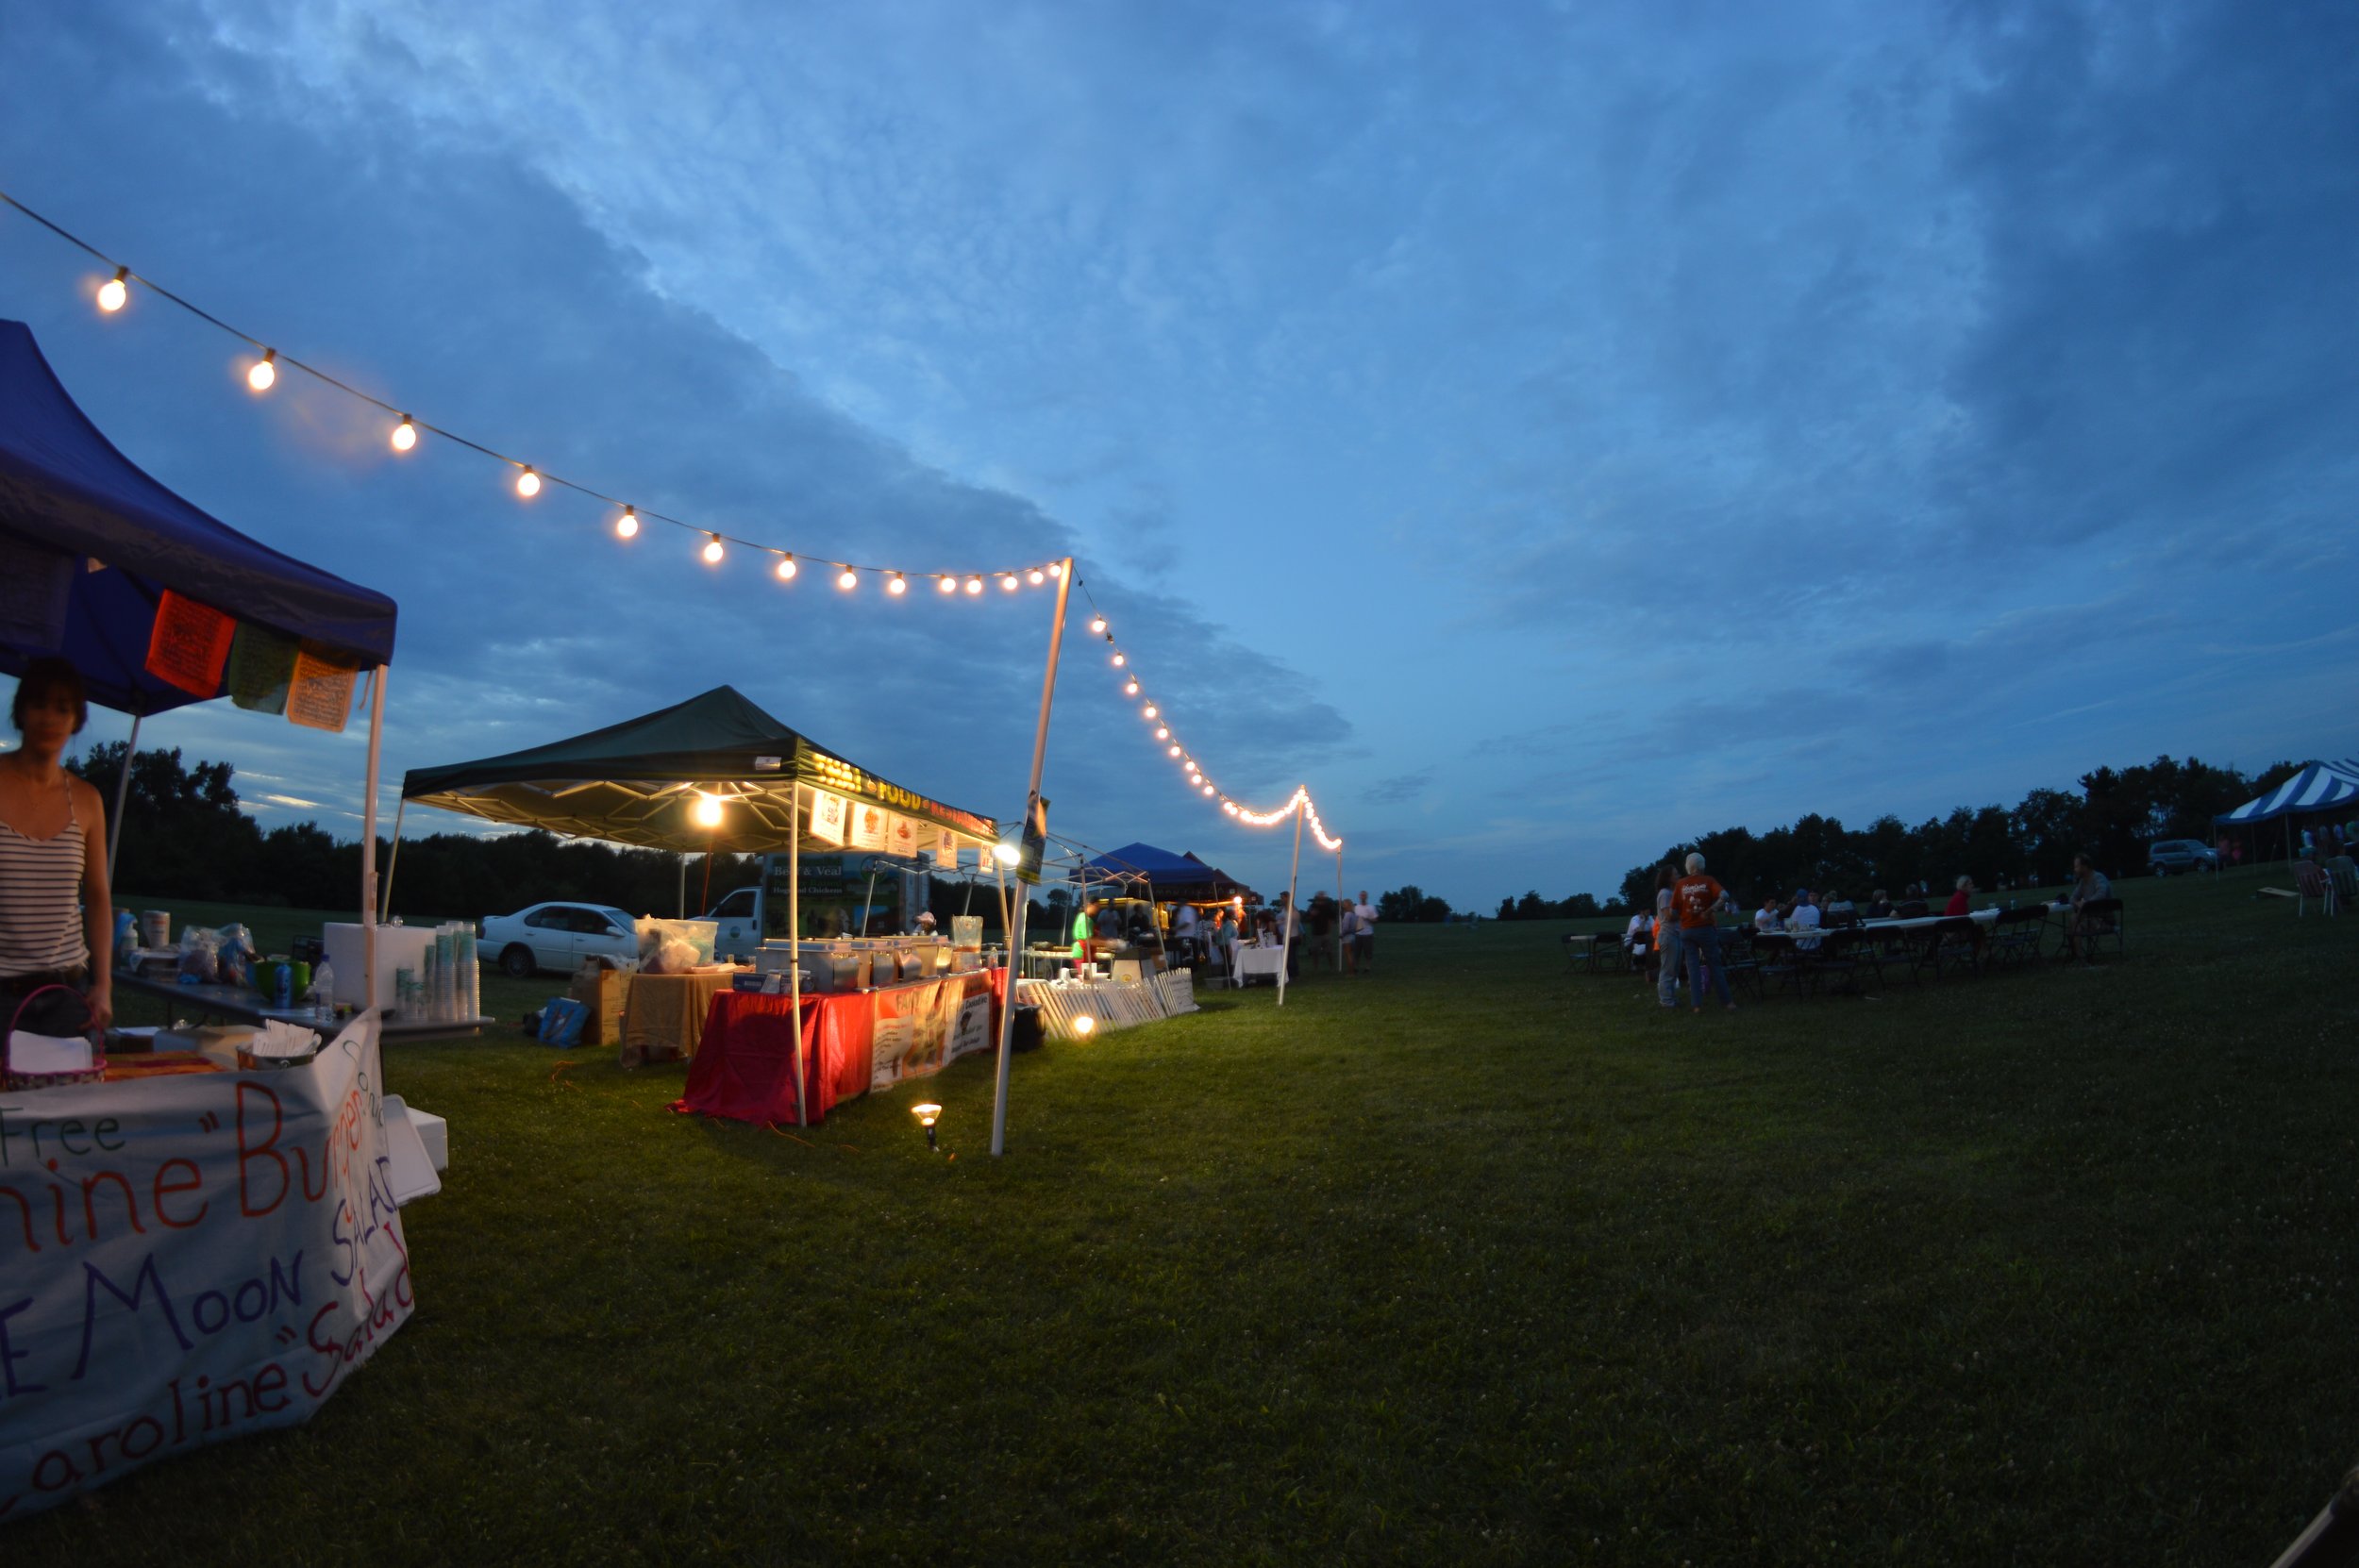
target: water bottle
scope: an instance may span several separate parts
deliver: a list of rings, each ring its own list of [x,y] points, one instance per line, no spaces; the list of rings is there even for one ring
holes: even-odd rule
[[[276,966],[274,974],[275,989],[274,994],[276,1007],[281,1009],[291,1009],[293,1001],[293,970],[289,963],[282,962]]]
[[[314,993],[316,1005],[316,1021],[324,1027],[332,1027],[336,1015],[336,1005],[334,992],[334,973],[329,962],[323,959],[314,974]]]

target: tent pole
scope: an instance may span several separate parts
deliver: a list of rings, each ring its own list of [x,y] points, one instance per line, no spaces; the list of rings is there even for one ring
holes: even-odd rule
[[[996,895],[1002,919],[1002,942],[1008,942],[1012,929],[1012,913],[1008,892],[1005,869],[998,861],[995,854],[993,860],[996,884]]]
[[[406,803],[406,795],[397,801],[396,820],[389,851],[388,861],[377,905],[379,924],[384,924],[390,919],[390,898],[397,859]]]
[[[1040,792],[1046,748],[1074,565],[1073,557],[1067,556],[1057,575],[1057,590],[1023,824],[1026,834],[1046,826],[1040,820]],[[1018,906],[1016,926],[1009,946],[1009,962],[998,1043],[991,1153],[995,1157],[1003,1153],[1013,1015],[1019,995],[1019,956],[1023,950],[1023,930],[1030,901],[1029,892],[1023,892]]]
[[[796,1126],[809,1126],[805,1076],[800,977],[799,844],[802,834],[802,787],[799,782],[792,787],[790,817],[790,989],[794,1041],[791,1053],[796,1096]]]
[[[385,684],[388,665],[378,665],[371,682],[370,727],[367,744],[361,857],[361,884],[359,912],[362,932],[362,994],[368,1010],[377,1006],[377,980],[376,833]]]
[[[133,760],[137,752],[137,743],[142,716],[135,711],[113,804],[107,846],[107,873],[110,890],[121,886],[118,853],[122,822]]]
[[[1298,902],[1298,878],[1301,832],[1308,792],[1297,798],[1295,805],[1296,824],[1286,917],[1281,934],[1281,964],[1277,979],[1277,1006],[1283,1008],[1287,984],[1286,964],[1290,961],[1292,932],[1299,918]]]

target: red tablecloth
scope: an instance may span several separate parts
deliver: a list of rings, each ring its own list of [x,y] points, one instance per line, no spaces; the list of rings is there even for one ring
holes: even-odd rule
[[[684,1093],[670,1109],[751,1122],[798,1125],[791,1048],[793,998],[730,991],[712,996],[696,1054],[690,1064]],[[833,1104],[867,1093],[872,1079],[875,1004],[869,992],[803,996],[801,1038],[810,1107],[809,1125],[819,1125]],[[994,1000],[994,1029],[1004,995],[1005,969],[989,972]]]

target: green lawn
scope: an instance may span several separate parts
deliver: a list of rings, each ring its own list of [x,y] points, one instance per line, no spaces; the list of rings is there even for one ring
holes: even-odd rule
[[[556,1055],[516,1038],[392,1048],[390,1087],[450,1119],[453,1163],[443,1193],[407,1209],[419,1313],[310,1426],[174,1460],[0,1535],[9,1562],[822,1560],[1313,1562],[2268,1562],[2359,1453],[2359,1382],[2343,1370],[2359,1198],[2353,1124],[2356,920],[2299,919],[2243,877],[2131,885],[2127,959],[1698,1018],[1660,1011],[1636,980],[1564,973],[1556,925],[1386,929],[1374,978],[1309,977],[1280,1012],[1267,991],[1210,996],[1201,1014],[1019,1059],[1006,1159],[988,1158],[991,1064],[972,1059],[933,1082],[950,1158],[928,1156],[904,1093],[854,1102],[805,1137],[670,1117],[683,1069],[619,1070],[610,1051]],[[510,1018],[561,986],[486,981],[492,1009]],[[317,918],[249,910],[267,942]]]

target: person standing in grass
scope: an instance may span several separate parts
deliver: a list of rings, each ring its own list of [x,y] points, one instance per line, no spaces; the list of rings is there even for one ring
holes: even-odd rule
[[[1354,910],[1359,922],[1356,942],[1357,970],[1364,974],[1372,973],[1374,938],[1379,916],[1377,908],[1371,903],[1366,890],[1360,890]]]
[[[1681,959],[1681,936],[1674,901],[1675,871],[1668,864],[1658,869],[1656,880],[1654,928],[1657,961],[1657,990],[1659,1006],[1675,1009]]]
[[[1686,856],[1684,876],[1671,887],[1679,928],[1679,943],[1686,965],[1692,1010],[1701,1013],[1704,982],[1707,972],[1725,1009],[1735,1010],[1720,956],[1716,913],[1730,899],[1723,886],[1706,873],[1706,859],[1698,852]]]

